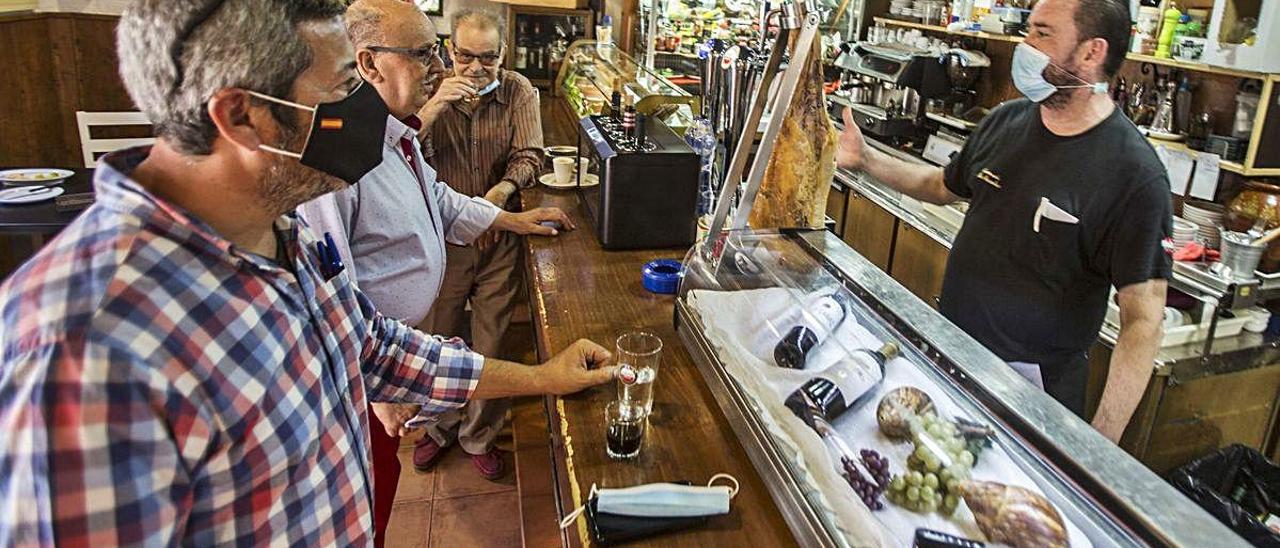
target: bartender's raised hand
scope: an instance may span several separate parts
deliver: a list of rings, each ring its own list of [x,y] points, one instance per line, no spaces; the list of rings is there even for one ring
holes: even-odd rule
[[[561,209],[553,207],[545,207],[517,213],[501,211],[493,223],[492,228],[499,230],[504,230],[518,234],[527,235],[556,236],[559,232],[555,225],[567,230],[573,230],[577,227]]]
[[[854,122],[851,109],[845,107],[842,111],[842,118],[844,127],[839,137],[836,154],[837,166],[842,168],[853,169],[858,169],[862,167],[864,151],[866,143],[858,125]]]
[[[441,79],[425,105],[419,111],[418,115],[425,127],[431,127],[435,119],[451,104],[461,100],[477,97],[477,91],[469,79],[455,76]]]
[[[600,345],[585,339],[580,339],[538,368],[543,383],[542,387],[545,394],[564,395],[573,393],[614,380],[618,367],[611,364],[612,356],[610,352]]]
[[[381,403],[374,402],[371,406],[375,415],[389,437],[402,437],[408,434],[409,430],[403,425],[418,414],[422,406],[415,404]]]

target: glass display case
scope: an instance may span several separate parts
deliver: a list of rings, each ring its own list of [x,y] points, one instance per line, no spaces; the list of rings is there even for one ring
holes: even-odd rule
[[[700,107],[700,99],[677,86],[643,65],[614,45],[588,40],[581,40],[570,45],[563,64],[556,79],[555,85],[577,117],[608,112],[613,90],[619,90],[624,104],[630,102],[640,114],[661,119],[664,124],[682,134]]]
[[[712,260],[699,245],[690,252],[676,303],[676,328],[799,543],[806,546],[906,546],[923,528],[970,539],[1015,545],[1106,546],[1153,545],[1218,546],[1245,544],[1233,533],[1010,368],[828,231],[740,231],[726,232],[718,243],[720,260]]]

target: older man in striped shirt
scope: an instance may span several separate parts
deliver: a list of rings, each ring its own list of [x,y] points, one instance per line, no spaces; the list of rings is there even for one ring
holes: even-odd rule
[[[442,179],[461,194],[484,198],[498,206],[511,206],[517,190],[534,185],[542,158],[542,137],[538,92],[523,75],[499,69],[504,53],[502,20],[486,11],[466,10],[453,15],[450,54],[453,64],[453,77],[448,80],[467,83],[480,94],[477,98],[440,105],[430,104],[420,112],[428,138],[427,157]],[[479,352],[497,356],[510,322],[518,290],[519,236],[492,231],[470,247],[448,246],[443,285],[424,327],[457,336],[466,332],[464,308],[467,301],[471,302],[470,343]],[[428,469],[455,439],[485,478],[496,479],[503,475],[503,459],[494,445],[510,404],[507,400],[473,401],[467,407],[428,418],[426,434],[415,449],[414,464],[420,469]]]

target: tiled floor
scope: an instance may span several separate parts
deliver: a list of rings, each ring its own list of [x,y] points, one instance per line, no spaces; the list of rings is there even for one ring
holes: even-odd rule
[[[506,462],[507,475],[499,481],[491,482],[481,477],[463,451],[454,444],[430,472],[423,473],[415,470],[412,463],[413,444],[418,435],[403,439],[399,453],[402,469],[391,520],[388,526],[386,547],[390,548],[521,547],[519,496],[516,489],[513,458],[510,453],[512,442],[509,424],[498,442],[498,447],[507,451]],[[524,364],[534,361],[532,327],[527,321],[512,324],[508,338],[511,343],[503,354],[521,357]]]
[[[431,472],[417,472],[412,465],[412,439],[404,442],[400,451],[402,467],[401,478],[387,535],[387,548],[434,547],[505,547],[520,546],[519,510],[511,456],[507,455],[507,474],[502,480],[491,482],[481,477],[461,450],[454,445]],[[510,448],[510,437],[505,437],[498,446]]]
[[[499,482],[489,482],[481,477],[458,447],[453,446],[431,472],[420,473],[412,467],[412,451],[416,436],[403,440],[400,455],[402,467],[395,505],[388,528],[386,547],[391,548],[429,547],[433,548],[512,547],[521,545],[519,497],[515,482],[514,464],[511,454],[507,454],[507,475]],[[524,363],[535,363],[534,336],[527,303],[519,303],[514,315],[502,356]],[[572,142],[574,125],[570,122],[560,125],[545,123],[549,143]],[[497,443],[500,448],[510,451],[512,443],[509,426]],[[548,121],[550,112],[551,101],[543,100],[543,119]]]

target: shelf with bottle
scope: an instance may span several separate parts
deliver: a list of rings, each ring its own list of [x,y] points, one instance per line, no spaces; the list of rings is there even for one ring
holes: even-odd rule
[[[1211,65],[1201,62],[1195,62],[1135,53],[1129,53],[1125,56],[1130,62],[1148,63],[1179,68],[1185,70],[1236,77],[1262,80],[1268,78],[1269,74],[1258,72]],[[931,25],[879,16],[872,19],[886,25],[947,34],[957,36],[965,36],[988,40],[1015,43],[1023,42],[1023,37],[982,32],[960,31],[953,31],[944,26]]]
[[[572,10],[510,6],[512,24],[509,31],[508,42],[511,46],[506,61],[506,68],[525,76],[537,87],[547,87],[551,85],[563,62],[570,44],[580,39],[592,37],[592,12],[588,10]]]
[[[742,43],[756,40],[759,36],[759,2],[755,0],[736,1],[732,0],[672,0],[661,7],[656,19],[657,23],[654,32],[646,31],[642,40],[652,41],[656,53],[692,57],[696,57],[701,46],[709,40],[716,39],[733,43]],[[649,5],[642,3],[641,15],[644,20],[649,21]]]
[[[878,16],[873,18],[875,22],[882,23],[886,25],[949,34],[949,35],[973,37],[988,40],[1018,43],[1023,41],[1023,37],[975,31],[955,31],[949,30],[946,26],[932,25],[886,17],[880,17]]]

